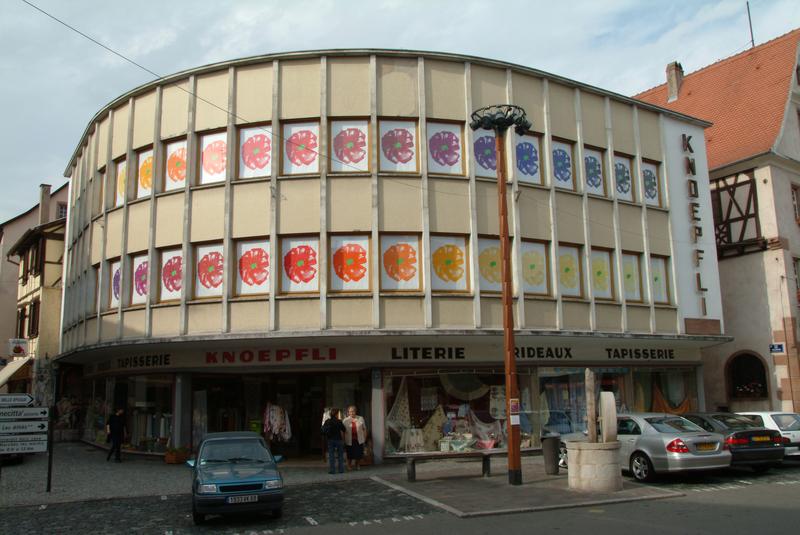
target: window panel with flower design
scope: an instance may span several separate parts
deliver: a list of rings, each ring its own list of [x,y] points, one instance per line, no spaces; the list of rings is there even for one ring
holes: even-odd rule
[[[432,273],[431,288],[435,291],[469,292],[469,258],[467,244],[467,238],[462,236],[431,235],[430,242]]]
[[[666,304],[670,303],[669,285],[669,281],[667,268],[668,264],[668,258],[654,255],[650,259],[650,274],[652,281],[652,288],[653,302],[662,304]]]
[[[122,288],[122,265],[120,260],[111,261],[109,273],[109,309],[116,309],[120,304]]]
[[[496,139],[494,133],[489,130],[480,129],[473,132],[472,152],[472,166],[476,177],[493,178],[497,178],[497,160]]]
[[[613,272],[612,256],[611,251],[603,249],[592,249],[591,258],[591,281],[594,299],[610,300],[614,299]]]
[[[188,163],[187,162],[187,143],[185,139],[181,139],[166,143],[165,155],[164,191],[167,191],[184,188],[187,174]]]
[[[183,262],[182,250],[180,248],[176,249],[162,250],[160,258],[159,301],[168,301],[180,299],[182,292]]]
[[[636,253],[624,253],[622,256],[622,269],[625,297],[627,301],[642,301],[642,284],[640,274],[640,254]]]
[[[543,181],[541,150],[541,137],[533,134],[527,134],[521,135],[514,133],[514,142],[515,146],[513,151],[517,180],[521,183],[537,184],[542,185]]]
[[[585,147],[583,153],[584,157],[585,179],[585,188],[588,193],[602,196],[606,195],[605,175],[604,162],[604,156],[603,151],[588,147]]]
[[[615,154],[614,159],[614,186],[617,199],[633,202],[635,198],[634,193],[634,184],[632,170],[632,159],[627,156]]]
[[[239,151],[238,168],[238,178],[270,177],[272,170],[272,150],[273,138],[271,125],[263,125],[238,129],[238,147]]]
[[[222,291],[224,274],[224,266],[223,247],[221,243],[216,244],[198,245],[195,250],[195,271],[194,296],[198,298],[213,297],[217,297],[222,295]]]
[[[655,163],[647,161],[642,161],[642,174],[644,194],[643,196],[646,204],[649,206],[661,207],[661,187],[658,167]]]
[[[368,119],[349,119],[345,120],[331,120],[330,125],[330,173],[348,173],[369,172],[371,160],[370,153],[370,128]]]
[[[570,143],[556,140],[552,140],[552,148],[553,182],[556,187],[575,191],[573,145]]]
[[[115,163],[115,171],[114,175],[115,179],[115,197],[114,206],[118,207],[123,205],[125,200],[127,183],[127,169],[126,162],[124,159]]]
[[[141,198],[150,196],[153,187],[154,167],[154,157],[152,148],[137,153],[137,173],[136,198]]]
[[[381,119],[378,126],[379,130],[379,171],[397,173],[419,173],[419,164],[417,146],[417,134],[418,130],[416,121],[408,120],[385,120]]]
[[[428,172],[433,173],[460,175],[465,175],[465,166],[463,156],[463,148],[464,128],[463,123],[449,123],[428,121],[426,126],[428,139]]]
[[[148,279],[149,263],[147,254],[142,254],[133,257],[132,262],[132,269],[133,283],[131,289],[131,299],[130,303],[133,305],[145,304],[149,288]]]
[[[220,132],[211,134],[202,135],[200,139],[200,159],[199,183],[202,184],[214,183],[224,181],[226,177],[227,159],[227,132]]]
[[[560,244],[558,248],[558,277],[559,289],[562,296],[571,297],[582,297],[582,274],[580,248],[576,246],[564,245]]]
[[[547,250],[547,244],[538,242],[526,241],[522,241],[520,245],[521,273],[524,294],[545,295],[550,295],[549,284],[549,266]]]
[[[482,292],[493,292],[498,293],[502,291],[502,271],[500,241],[499,239],[485,238],[479,238],[478,243],[478,247],[479,287]]]

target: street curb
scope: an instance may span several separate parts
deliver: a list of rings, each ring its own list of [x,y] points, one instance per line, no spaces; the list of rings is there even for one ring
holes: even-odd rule
[[[682,497],[686,496],[685,493],[664,489],[657,489],[662,495],[638,496],[627,498],[615,498],[603,500],[591,500],[577,503],[524,507],[508,509],[502,509],[472,512],[463,512],[453,507],[385,480],[377,476],[370,477],[370,479],[436,507],[462,518],[470,518],[497,515],[545,511],[603,505]]]

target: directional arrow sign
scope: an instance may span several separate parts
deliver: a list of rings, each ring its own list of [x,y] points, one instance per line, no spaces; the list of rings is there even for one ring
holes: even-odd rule
[[[13,434],[37,432],[44,432],[48,430],[49,422],[47,421],[25,420],[20,421],[0,421],[0,434]]]
[[[0,408],[0,420],[36,419],[43,419],[49,417],[49,409],[40,407],[20,407],[16,408]]]
[[[22,453],[47,452],[47,441],[28,441],[26,442],[0,443],[0,454]]]
[[[0,407],[19,406],[27,406],[33,403],[33,397],[28,394],[2,394],[0,397]]]

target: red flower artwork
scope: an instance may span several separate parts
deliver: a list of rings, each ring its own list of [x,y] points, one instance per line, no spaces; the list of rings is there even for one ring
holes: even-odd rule
[[[263,284],[268,278],[269,257],[267,252],[263,248],[255,247],[244,252],[239,260],[239,272],[242,282],[250,286],[259,285]]]
[[[180,182],[184,180],[186,176],[186,148],[180,148],[169,155],[167,166],[167,174],[172,182]]]
[[[359,244],[346,244],[336,250],[333,257],[333,264],[336,275],[345,282],[358,281],[362,279],[367,271],[367,254],[365,249]]]
[[[415,275],[417,270],[415,265],[417,261],[416,252],[415,248],[409,244],[404,243],[401,243],[390,246],[385,252],[383,258],[384,267],[388,276],[393,279],[399,281],[410,281]]]
[[[294,133],[287,140],[285,144],[287,156],[292,163],[299,166],[309,165],[315,161],[317,154],[316,150],[317,146],[317,136],[310,130],[305,129]]]
[[[263,169],[269,163],[270,159],[271,143],[269,137],[263,134],[256,134],[246,140],[242,146],[242,158],[245,166],[251,169]]]
[[[288,278],[295,283],[307,283],[313,280],[316,275],[317,271],[316,267],[317,263],[317,257],[316,252],[312,247],[305,245],[300,245],[287,252],[283,259],[284,269]]]
[[[162,281],[166,289],[171,292],[180,291],[182,286],[181,282],[182,272],[182,257],[176,256],[169,259],[164,265],[162,269]]]
[[[382,149],[384,154],[387,159],[394,163],[406,163],[412,160],[414,156],[414,139],[411,133],[407,129],[397,128],[384,133],[381,142]]]
[[[363,160],[366,155],[366,151],[364,148],[366,144],[366,137],[363,131],[357,128],[348,128],[338,133],[334,139],[334,152],[337,158],[344,163],[357,163]]]
[[[221,285],[223,278],[223,255],[218,252],[210,252],[203,256],[198,264],[197,273],[199,281],[205,288],[216,288]]]
[[[202,156],[202,165],[204,170],[208,173],[214,175],[218,174],[224,171],[226,166],[226,143],[220,139],[211,143],[204,148]]]

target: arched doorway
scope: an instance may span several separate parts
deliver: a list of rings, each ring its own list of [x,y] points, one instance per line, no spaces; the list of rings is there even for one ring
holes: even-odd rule
[[[764,361],[757,355],[748,352],[744,352],[735,355],[730,358],[726,367],[727,389],[732,410],[751,409],[755,410],[764,408],[764,401],[769,409],[769,385]]]

